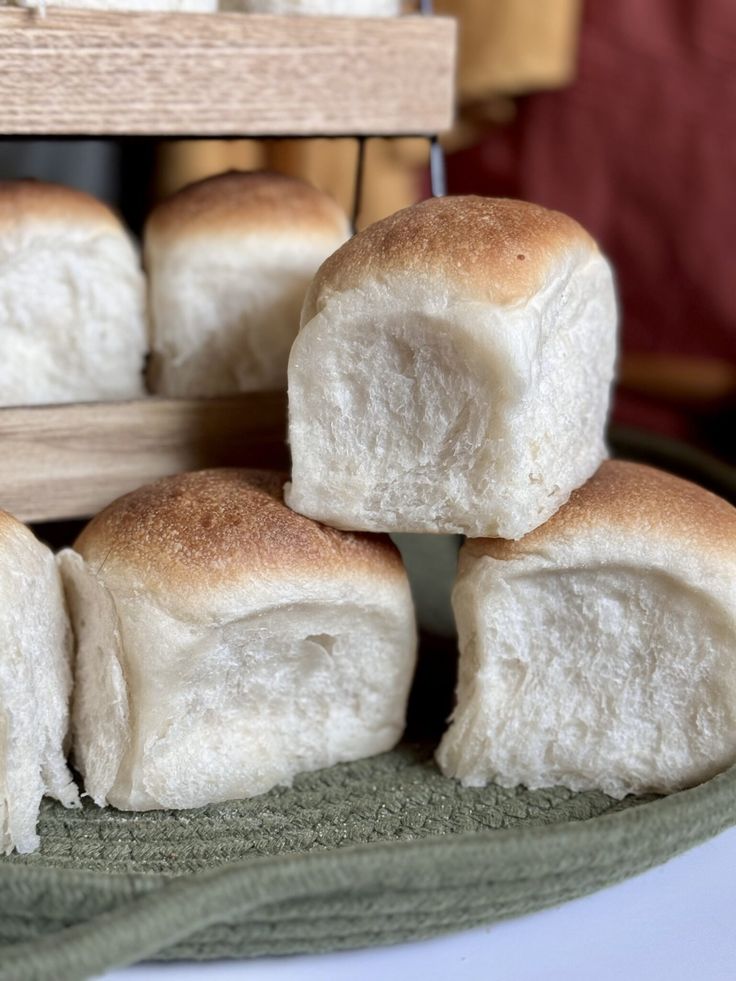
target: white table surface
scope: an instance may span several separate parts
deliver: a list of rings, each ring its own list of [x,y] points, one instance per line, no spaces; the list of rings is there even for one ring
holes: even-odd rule
[[[658,868],[616,886],[556,908],[488,927],[429,941],[388,948],[314,956],[206,964],[143,965],[106,974],[107,981],[231,981],[236,978],[254,981],[326,981],[341,979],[359,981],[575,981],[736,981],[736,828]]]

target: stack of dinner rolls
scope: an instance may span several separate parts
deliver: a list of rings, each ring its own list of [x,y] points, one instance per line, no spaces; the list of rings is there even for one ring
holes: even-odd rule
[[[157,389],[183,395],[270,383],[288,368],[292,477],[267,471],[213,470],[168,477],[109,504],[56,559],[24,526],[0,512],[0,576],[7,601],[0,631],[0,848],[37,848],[36,818],[43,793],[76,807],[80,799],[64,760],[68,750],[93,802],[125,809],[184,808],[257,794],[307,771],[389,750],[401,737],[416,654],[415,617],[406,571],[386,532],[465,533],[453,599],[461,653],[456,710],[436,755],[443,772],[469,785],[598,788],[615,797],[690,787],[736,762],[736,509],[698,486],[645,466],[606,460],[604,435],[616,350],[616,300],[610,267],[589,235],[573,219],[529,203],[473,197],[434,199],[400,212],[348,240],[345,218],[327,198],[305,185],[272,175],[228,175],[189,188],[153,212],[144,237],[153,348],[151,376]],[[55,188],[23,184],[22,234],[0,188],[0,222],[13,229],[19,264],[8,264],[6,295],[20,295],[24,262],[35,253],[54,289],[93,324],[107,298],[94,295],[98,277],[116,294],[117,322],[140,360],[140,278],[128,238],[105,208]],[[71,319],[60,319],[68,335],[55,356],[80,378],[94,373],[71,341]],[[23,327],[45,322],[41,287],[34,317],[8,300],[22,353]],[[69,241],[68,211],[77,208],[73,242],[98,265],[94,284]],[[50,366],[41,377],[49,390],[56,381]],[[293,322],[305,291],[300,330]]]
[[[443,771],[474,787],[493,780],[505,786],[599,788],[618,798],[630,793],[671,791],[700,782],[736,760],[736,509],[706,491],[645,466],[607,461],[604,434],[616,349],[616,306],[611,270],[587,232],[564,215],[524,202],[467,197],[432,200],[400,212],[357,235],[323,264],[309,289],[289,363],[290,440],[294,467],[285,500],[295,510],[343,529],[466,534],[453,600],[461,654],[456,710],[436,757]]]

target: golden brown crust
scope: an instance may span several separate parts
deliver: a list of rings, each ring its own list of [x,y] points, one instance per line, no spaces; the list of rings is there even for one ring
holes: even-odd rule
[[[218,583],[245,578],[304,576],[336,576],[364,571],[380,575],[404,575],[402,561],[388,536],[338,531],[295,513],[283,504],[283,485],[288,477],[273,471],[222,469],[188,473],[162,479],[116,500],[90,521],[73,546],[97,572],[108,562],[135,569],[142,578],[157,585],[182,582],[190,589],[216,587]]]
[[[537,550],[564,538],[576,537],[587,530],[603,527],[641,535],[642,539],[656,537],[691,543],[693,547],[719,551],[725,549],[732,557],[736,549],[736,508],[702,487],[649,466],[625,461],[606,461],[586,484],[573,492],[568,502],[546,523],[516,542],[499,539],[469,539],[463,549],[467,556],[489,555],[500,560],[512,559]]]
[[[454,286],[467,295],[498,304],[509,304],[533,294],[542,286],[546,272],[563,250],[576,249],[593,254],[598,251],[595,242],[581,226],[568,216],[527,202],[472,196],[453,196],[428,200],[412,206],[370,226],[346,243],[322,265],[308,293],[302,323],[306,323],[322,307],[331,292],[353,289],[370,280],[379,280],[388,275],[406,273],[414,278],[451,279]]]
[[[333,199],[304,181],[276,173],[231,171],[191,184],[158,205],[149,216],[146,228],[146,238],[149,245],[188,236],[203,234],[234,233],[239,234],[252,231],[303,233],[343,237],[349,233],[346,215]]]
[[[0,229],[15,226],[23,221],[33,220],[67,224],[71,226],[81,223],[107,226],[125,233],[121,222],[112,210],[101,201],[85,193],[63,185],[27,179],[0,182]]]
[[[46,544],[39,540],[31,529],[24,523],[5,510],[0,510],[0,551],[5,550],[5,558],[1,561],[6,561],[22,570],[25,561],[24,556],[29,553],[38,555],[45,554],[49,561],[53,561],[53,554]]]
[[[20,533],[28,536],[37,541],[29,527],[8,512],[0,509],[0,536],[6,536]]]

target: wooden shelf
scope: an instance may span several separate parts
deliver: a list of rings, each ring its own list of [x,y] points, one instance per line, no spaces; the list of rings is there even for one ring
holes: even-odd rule
[[[430,135],[450,128],[453,118],[457,26],[452,19],[438,17],[366,18],[292,18],[237,14],[143,14],[50,8],[45,19],[28,10],[0,8],[0,134],[32,136],[134,135],[169,136]],[[0,408],[0,444],[3,454],[0,506],[26,522],[87,517],[123,493],[160,476],[210,466],[287,466],[285,393],[268,393],[209,400],[147,399],[127,402]]]
[[[453,119],[456,25],[450,18],[410,16],[397,18],[278,17],[240,14],[145,14],[50,8],[44,20],[31,10],[0,9],[0,133],[11,135],[179,135],[212,136],[433,134],[449,128]]]
[[[0,506],[25,522],[89,517],[116,497],[158,477],[186,470],[215,466],[287,467],[285,393],[261,393],[227,398],[198,400],[152,398],[127,402],[78,404],[0,409],[0,443],[4,467],[0,484]]]

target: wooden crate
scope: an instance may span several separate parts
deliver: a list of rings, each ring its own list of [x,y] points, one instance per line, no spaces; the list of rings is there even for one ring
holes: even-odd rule
[[[452,125],[457,37],[454,20],[434,17],[370,18],[288,18],[238,14],[145,14],[50,8],[45,19],[27,10],[0,8],[0,132],[6,136],[107,135],[113,136],[430,135]],[[270,393],[209,400],[177,400],[152,397],[137,401],[0,409],[0,448],[3,458],[0,505],[26,522],[87,517],[119,495],[163,475],[210,466],[287,466],[285,393]]]
[[[456,41],[455,21],[447,18],[411,16],[396,18],[292,18],[238,14],[149,14],[50,9],[43,20],[34,11],[0,9],[0,133],[8,134],[264,136],[271,135],[433,134],[449,128],[453,118]]]

